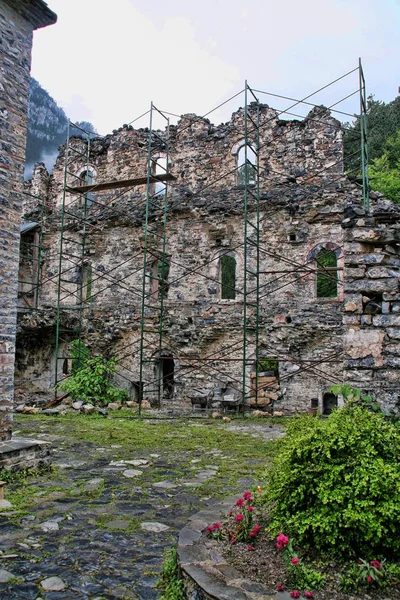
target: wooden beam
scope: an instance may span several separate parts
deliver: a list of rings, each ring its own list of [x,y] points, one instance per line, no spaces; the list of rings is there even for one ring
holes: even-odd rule
[[[147,184],[147,177],[140,177],[131,179],[110,181],[106,182],[80,186],[67,186],[67,191],[74,193],[86,194],[85,193],[128,187],[132,187]],[[176,179],[173,175],[166,173],[167,174],[152,176],[150,178],[150,182],[153,183],[176,180]]]

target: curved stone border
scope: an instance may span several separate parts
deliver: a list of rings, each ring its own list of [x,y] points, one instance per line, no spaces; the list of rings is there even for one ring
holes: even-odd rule
[[[177,550],[178,562],[183,580],[186,597],[191,600],[291,600],[287,592],[278,593],[278,596],[267,593],[267,588],[262,584],[243,578],[242,574],[226,562],[225,558],[219,553],[218,542],[201,535],[209,525],[224,518],[240,496],[228,498],[222,502],[201,511],[192,516],[185,527],[180,531]]]

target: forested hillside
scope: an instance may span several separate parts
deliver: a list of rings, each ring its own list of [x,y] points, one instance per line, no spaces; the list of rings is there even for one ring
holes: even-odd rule
[[[28,115],[28,122],[25,175],[28,179],[31,175],[33,167],[36,162],[44,162],[47,168],[51,171],[58,153],[58,147],[65,142],[66,138],[68,118],[63,109],[59,107],[52,97],[40,85],[34,78],[31,78],[30,83]],[[82,121],[75,123],[88,130],[95,132],[91,123]],[[79,130],[76,130],[71,132],[79,135]]]
[[[379,101],[370,96],[367,103],[368,109],[368,139],[369,161],[369,172],[371,188],[382,193],[388,198],[400,204],[400,96],[389,103]],[[359,149],[360,145],[360,123],[358,118],[348,129],[344,137],[345,163],[346,169],[357,175],[360,171]]]

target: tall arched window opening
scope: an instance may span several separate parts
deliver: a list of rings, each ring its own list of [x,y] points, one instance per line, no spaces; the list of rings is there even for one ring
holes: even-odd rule
[[[316,294],[318,298],[337,298],[338,294],[338,272],[337,257],[335,251],[322,248],[316,256],[316,266],[317,270],[316,283]]]
[[[220,258],[221,289],[221,299],[236,299],[236,260],[233,256],[225,255]]]
[[[79,184],[81,187],[86,186],[92,185],[94,182],[94,175],[92,171],[90,170],[86,170],[79,174]],[[94,198],[94,194],[91,192],[87,192],[87,193],[83,195],[86,197],[86,206],[88,207],[92,205],[93,203]]]
[[[152,175],[166,175],[167,171],[167,161],[166,157],[158,157],[152,159]],[[157,196],[161,196],[165,195],[166,191],[166,186],[165,182],[155,182],[154,193]]]
[[[255,153],[253,149],[248,145],[243,145],[239,150],[237,156],[238,177],[238,181],[239,185],[246,185],[246,175],[248,185],[255,185],[256,181],[256,170],[257,158]],[[247,163],[246,160],[246,148],[247,150]]]

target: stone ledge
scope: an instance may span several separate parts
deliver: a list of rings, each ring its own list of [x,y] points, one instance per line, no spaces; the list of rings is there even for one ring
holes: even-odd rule
[[[51,443],[41,440],[37,440],[20,437],[15,437],[0,444],[0,468],[9,469],[17,469],[36,468],[40,466],[44,466],[50,464]]]
[[[267,593],[267,589],[263,584],[242,578],[242,574],[226,562],[225,558],[221,555],[216,541],[206,539],[202,534],[209,525],[224,518],[240,496],[228,498],[212,507],[202,510],[191,517],[185,527],[180,531],[177,552],[178,563],[184,584],[185,596],[190,600],[290,600],[289,592],[282,592],[278,595]]]

